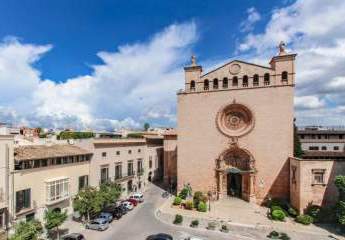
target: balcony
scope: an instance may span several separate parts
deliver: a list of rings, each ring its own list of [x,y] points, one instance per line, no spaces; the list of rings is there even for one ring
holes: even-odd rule
[[[134,170],[133,172],[127,173],[127,175],[123,175],[114,177],[114,182],[117,183],[121,182],[134,178],[135,174]]]
[[[137,176],[143,176],[144,172],[144,169],[141,169],[137,171]]]

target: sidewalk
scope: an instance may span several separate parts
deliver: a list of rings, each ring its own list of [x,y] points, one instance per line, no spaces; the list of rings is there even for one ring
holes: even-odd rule
[[[206,227],[208,223],[214,221],[220,224],[227,224],[231,227],[253,229],[264,232],[272,231],[273,230],[294,233],[303,233],[312,235],[323,236],[328,238],[330,235],[334,236],[338,239],[345,239],[344,237],[336,235],[320,227],[314,225],[304,226],[293,221],[293,219],[287,218],[286,222],[281,222],[273,221],[267,218],[267,208],[254,204],[249,203],[237,198],[220,200],[211,204],[211,211],[204,213],[196,211],[186,210],[173,206],[172,207],[173,197],[171,197],[157,210],[156,215],[158,219],[171,224],[176,214],[181,214],[184,218],[184,223],[188,226],[192,220],[198,219],[200,223],[203,227]]]

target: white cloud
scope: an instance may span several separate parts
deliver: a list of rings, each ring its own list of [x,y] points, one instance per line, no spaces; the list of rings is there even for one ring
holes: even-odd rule
[[[51,45],[43,46],[21,43],[17,40],[6,41],[0,45],[0,89],[2,96],[0,106],[5,107],[7,112],[0,110],[0,117],[13,116],[9,120],[18,124],[41,125],[47,127],[63,127],[108,129],[126,127],[132,127],[136,128],[142,125],[143,118],[148,121],[163,117],[168,121],[174,121],[176,94],[177,90],[183,86],[183,71],[182,64],[191,55],[190,47],[197,39],[196,25],[192,22],[183,24],[173,24],[153,36],[149,41],[128,45],[120,46],[116,52],[108,52],[104,51],[97,54],[104,63],[92,66],[93,70],[91,75],[68,79],[62,83],[57,83],[51,80],[41,79],[40,73],[32,64],[39,60],[42,55],[51,49]],[[155,114],[152,109],[160,109]]]
[[[246,20],[242,22],[241,21],[240,27],[240,31],[243,32],[248,32],[253,30],[254,28],[255,23],[259,21],[261,19],[261,15],[260,14],[256,9],[257,8],[252,7],[246,10],[248,15]]]
[[[243,54],[250,54],[251,58],[254,59],[265,57],[268,59],[277,52],[277,44],[283,40],[288,44],[289,50],[297,53],[296,66],[296,97],[295,101],[297,121],[312,124],[319,121],[319,116],[325,116],[323,119],[324,124],[336,124],[344,124],[344,112],[340,110],[345,108],[345,97],[344,93],[345,87],[345,45],[345,17],[345,1],[341,0],[324,1],[322,0],[297,0],[289,6],[273,10],[271,18],[262,32],[258,34],[248,33],[244,40],[240,43],[237,50]]]

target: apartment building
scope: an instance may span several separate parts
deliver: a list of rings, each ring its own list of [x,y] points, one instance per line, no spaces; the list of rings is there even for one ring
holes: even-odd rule
[[[316,127],[306,127],[298,130],[298,134],[301,142],[302,148],[305,151],[330,151],[345,152],[345,129],[331,129],[333,128],[328,129]]]
[[[43,145],[21,146],[14,148],[14,164],[10,164],[11,168],[13,182],[11,187],[12,203],[10,210],[13,220],[29,220],[34,218],[43,219],[43,214],[46,209],[53,209],[66,210],[70,215],[73,211],[72,204],[72,200],[81,188],[85,187],[88,183],[90,168],[90,161],[93,153],[74,145],[62,144],[55,144],[53,145]]]
[[[13,136],[9,135],[0,135],[0,239],[5,239],[7,227],[8,227],[9,211],[9,187],[10,183],[9,170],[10,162],[13,162]]]

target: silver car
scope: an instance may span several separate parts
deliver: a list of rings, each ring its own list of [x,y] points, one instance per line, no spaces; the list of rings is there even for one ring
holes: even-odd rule
[[[86,224],[86,229],[91,229],[100,231],[104,231],[104,230],[108,229],[109,225],[108,221],[106,219],[100,218],[98,218],[91,221],[91,222]]]

